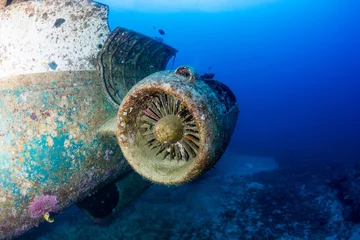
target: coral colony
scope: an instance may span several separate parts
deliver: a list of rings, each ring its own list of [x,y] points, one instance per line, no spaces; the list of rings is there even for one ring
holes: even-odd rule
[[[29,211],[31,218],[37,218],[41,216],[43,216],[47,213],[51,212],[55,212],[57,208],[57,202],[58,204],[57,197],[53,195],[41,195],[41,196],[34,197],[36,198],[30,203],[29,207]]]

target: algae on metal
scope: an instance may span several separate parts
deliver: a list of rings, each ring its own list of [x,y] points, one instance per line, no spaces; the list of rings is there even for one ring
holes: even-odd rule
[[[235,126],[239,110],[234,96],[226,86],[214,80],[202,81],[191,67],[183,66],[173,71],[163,71],[169,59],[177,53],[176,49],[130,30],[118,28],[111,34],[107,24],[108,10],[107,6],[88,0],[67,1],[55,0],[25,1],[0,1],[0,190],[0,238],[9,238],[19,235],[42,221],[41,217],[32,218],[30,206],[41,196],[56,197],[56,206],[50,211],[58,212],[103,187],[114,182],[124,190],[124,202],[119,203],[117,210],[137,196],[138,191],[131,191],[132,187],[117,179],[132,170],[124,155],[136,171],[152,181],[167,184],[178,184],[192,180],[215,164],[226,149]],[[147,182],[138,176],[132,183],[146,188]],[[167,120],[158,121],[169,116]]]
[[[118,145],[115,133],[115,125],[111,124],[111,119],[116,116],[117,108],[109,99],[98,68],[97,56],[110,34],[107,22],[108,10],[107,6],[88,0],[67,1],[55,0],[44,0],[40,1],[26,1],[0,2],[0,170],[0,239],[14,237],[37,225],[43,218],[31,218],[30,205],[40,196],[56,196],[57,202],[54,211],[58,212],[93,193],[98,189],[110,183],[131,170]],[[140,54],[136,61],[146,58],[145,65],[155,56],[146,56],[146,52]],[[127,200],[135,196],[130,191]],[[140,184],[144,183],[143,179],[135,179]],[[159,50],[155,59],[159,60]],[[126,72],[130,65],[122,69]]]
[[[149,37],[127,29],[118,27],[110,35],[100,53],[98,59],[104,88],[110,101],[117,107],[119,106],[122,100],[131,88],[138,82],[147,76],[155,72],[165,69],[167,64],[171,57],[177,53],[177,50],[167,45],[154,40]]]
[[[123,158],[114,135],[104,134],[98,131],[99,126],[114,113],[105,104],[105,99],[101,94],[102,90],[96,74],[87,72],[70,74],[62,73],[43,73],[13,77],[19,83],[33,79],[37,81],[49,79],[53,81],[34,83],[28,86],[17,86],[12,89],[0,90],[0,116],[2,120],[0,126],[0,147],[1,157],[0,166],[1,170],[0,179],[1,184],[0,219],[5,220],[0,223],[1,229],[0,233],[6,233],[29,223],[37,224],[38,219],[29,219],[28,205],[37,195],[48,194],[57,196],[59,204],[58,209],[65,208],[78,199],[108,181],[115,180],[120,173],[129,169],[127,163]],[[106,157],[105,151],[110,152]]]

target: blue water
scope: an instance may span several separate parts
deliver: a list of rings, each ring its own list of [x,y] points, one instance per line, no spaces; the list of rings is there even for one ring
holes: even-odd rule
[[[152,26],[165,31],[164,41],[178,49],[175,66],[186,64],[194,66],[201,73],[211,71],[216,74],[215,78],[227,84],[236,94],[241,110],[237,127],[232,142],[240,151],[251,153],[275,154],[286,151],[299,151],[305,154],[318,154],[325,157],[359,158],[360,108],[360,45],[360,2],[355,0],[304,0],[300,1],[290,0],[279,0],[271,3],[263,4],[229,12],[217,12],[207,13],[194,11],[182,12],[151,13],[119,10],[115,7],[110,10],[110,27],[122,26],[136,30],[150,36],[159,36]]]
[[[215,168],[200,178],[197,182],[174,188],[156,185],[150,188],[109,226],[94,225],[78,208],[73,207],[61,215],[55,216],[56,225],[42,224],[38,230],[27,235],[24,239],[223,239],[360,239],[354,229],[359,222],[345,213],[356,208],[346,205],[340,192],[352,199],[360,196],[359,170],[353,168],[353,162],[360,159],[360,2],[355,0],[279,0],[231,11],[209,12],[190,11],[160,12],[153,13],[119,9],[110,5],[110,29],[120,26],[154,37],[161,37],[153,27],[165,30],[164,42],[178,49],[175,66],[191,65],[201,73],[215,72],[215,79],[223,82],[233,90],[238,100],[241,112],[228,151]],[[345,182],[332,182],[337,175],[347,177]],[[256,174],[255,169],[266,172]]]

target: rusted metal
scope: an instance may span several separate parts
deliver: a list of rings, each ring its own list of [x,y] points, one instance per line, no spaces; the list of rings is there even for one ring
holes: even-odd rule
[[[48,220],[58,212],[113,182],[126,195],[115,210],[118,211],[139,194],[127,182],[118,179],[132,171],[131,166],[142,175],[155,182],[174,184],[190,181],[215,164],[225,150],[235,126],[238,110],[236,99],[226,86],[216,81],[202,81],[191,67],[181,66],[174,72],[164,70],[169,59],[177,53],[176,49],[130,30],[118,28],[111,34],[107,22],[108,10],[107,6],[88,0],[67,1],[59,0],[17,1],[0,1],[0,239],[15,237],[44,221],[43,215]],[[146,188],[149,184],[139,177],[133,179],[132,184]],[[124,154],[131,165],[125,160]]]
[[[18,235],[29,228],[37,225],[42,218],[31,218],[31,212],[30,205],[38,196],[49,195],[57,197],[57,204],[55,212],[63,209],[109,182],[113,181],[122,174],[130,170],[122,155],[113,134],[99,131],[99,129],[106,120],[111,117],[114,111],[102,94],[102,90],[97,73],[92,72],[71,72],[43,73],[17,76],[5,79],[16,82],[18,86],[0,90],[0,186],[0,239],[5,236]]]
[[[165,69],[170,58],[176,54],[177,50],[166,44],[156,41],[149,37],[131,30],[119,27],[118,27],[111,34],[100,53],[98,59],[103,82],[102,83],[108,98],[117,108],[119,106],[122,100],[127,93],[134,85],[145,77],[155,72]]]
[[[110,34],[107,22],[108,10],[107,6],[88,0],[69,1],[54,0],[14,2],[0,11],[0,195],[0,239],[11,238],[20,234],[44,221],[43,215],[56,213],[112,182],[132,170],[124,158],[118,145],[111,119],[116,116],[117,110],[106,97],[97,65],[97,56]],[[136,197],[132,192],[125,193],[127,202]],[[138,184],[143,184],[143,179],[137,178]],[[142,53],[141,59],[147,55]]]
[[[177,68],[175,72],[165,71],[155,73],[147,77],[133,87],[123,100],[120,106],[117,117],[117,136],[124,156],[136,171],[151,181],[164,184],[179,184],[190,181],[213,166],[220,158],[225,151],[235,127],[239,110],[235,96],[227,86],[215,80],[204,81],[197,78],[198,74],[190,67],[185,66]]]

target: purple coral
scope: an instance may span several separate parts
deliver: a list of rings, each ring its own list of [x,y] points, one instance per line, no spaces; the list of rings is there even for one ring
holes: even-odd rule
[[[36,197],[33,200],[30,204],[29,207],[30,217],[33,218],[37,218],[44,215],[47,212],[55,212],[57,208],[57,206],[56,206],[58,202],[57,199],[57,197],[53,195],[42,195]]]

